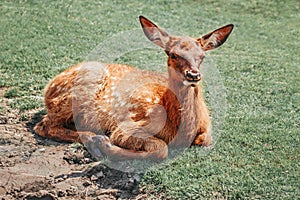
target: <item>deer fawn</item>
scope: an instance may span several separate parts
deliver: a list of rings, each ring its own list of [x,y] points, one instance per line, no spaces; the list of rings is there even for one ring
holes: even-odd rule
[[[172,36],[141,15],[139,19],[146,37],[155,44],[163,48],[167,55],[168,76],[155,72],[144,71],[120,64],[102,64],[98,62],[84,62],[69,68],[54,78],[45,88],[45,104],[47,108],[47,113],[34,129],[38,135],[58,140],[83,143],[94,156],[100,157],[104,154],[110,159],[116,160],[139,159],[165,159],[168,155],[168,145],[185,147],[191,144],[209,146],[211,142],[209,112],[204,100],[201,84],[200,66],[205,56],[205,52],[218,47],[224,43],[234,27],[232,23],[209,33],[197,39],[186,37]]]

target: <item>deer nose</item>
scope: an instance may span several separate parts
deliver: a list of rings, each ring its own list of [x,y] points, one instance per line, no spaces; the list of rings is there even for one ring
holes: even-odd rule
[[[201,75],[199,71],[189,70],[187,70],[186,73],[186,77],[188,81],[200,81],[201,79]]]

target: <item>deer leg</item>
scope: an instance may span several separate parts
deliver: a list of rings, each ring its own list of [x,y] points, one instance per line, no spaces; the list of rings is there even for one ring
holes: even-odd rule
[[[48,115],[45,115],[42,120],[42,121],[37,124],[34,128],[35,133],[39,135],[40,136],[57,140],[61,141],[72,142],[78,142],[82,143],[80,135],[84,135],[95,136],[96,134],[88,131],[80,132],[66,128],[61,124],[58,124],[54,122],[49,119]]]
[[[193,142],[193,145],[206,146],[207,146],[211,145],[212,141],[212,139],[211,135],[209,131],[205,132],[203,132],[198,134],[195,138]]]
[[[92,141],[93,145],[87,144],[96,148],[91,150],[91,154],[97,154],[99,150],[111,160],[118,160],[118,161],[122,160],[143,159],[161,160],[166,158],[168,154],[168,146],[164,141],[153,136],[150,136],[146,138],[139,138],[132,136],[126,137],[122,137],[122,135],[119,131],[121,130],[117,130],[111,134],[111,138],[114,138],[114,134],[118,131],[117,135],[118,140],[111,139],[113,140],[112,142],[110,138],[106,137],[108,136],[100,135],[94,136],[87,140],[90,144],[91,139]],[[134,144],[135,148],[132,146]]]
[[[193,143],[195,145],[203,146],[207,146],[211,145],[212,142],[211,135],[210,135],[207,133],[203,133],[198,135],[197,135]]]
[[[196,137],[194,138],[193,145],[206,146],[210,146],[212,143],[211,128],[211,124],[209,114],[207,107],[204,103],[204,101],[202,101],[201,108],[202,108],[202,112],[200,114],[200,119],[202,119],[199,124],[198,127]]]
[[[168,151],[167,144],[161,140],[158,139],[153,137],[154,138],[150,138],[146,139],[148,140],[145,145],[145,150],[141,151],[129,149],[126,149],[112,144],[107,136],[99,135],[93,137],[93,141],[94,139],[98,148],[99,147],[100,151],[104,154],[110,159],[113,160],[117,160],[119,161],[124,160],[141,159],[162,160],[166,158],[168,154]],[[153,148],[154,145],[157,148]],[[151,150],[152,151],[147,151],[147,150]]]

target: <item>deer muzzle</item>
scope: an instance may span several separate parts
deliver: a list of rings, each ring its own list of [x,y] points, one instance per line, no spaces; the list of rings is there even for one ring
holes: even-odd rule
[[[188,81],[193,82],[197,82],[201,80],[201,76],[200,72],[196,71],[188,70],[185,72],[185,76],[187,80]]]

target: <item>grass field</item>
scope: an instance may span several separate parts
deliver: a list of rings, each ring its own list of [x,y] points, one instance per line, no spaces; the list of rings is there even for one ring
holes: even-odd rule
[[[0,5],[0,88],[6,88],[5,98],[0,100],[8,103],[12,108],[19,109],[21,114],[31,109],[43,107],[42,94],[43,88],[50,79],[68,66],[81,61],[101,42],[121,32],[139,28],[138,15],[144,15],[166,29],[183,35],[198,36],[228,23],[235,23],[235,29],[224,46],[210,54],[220,72],[227,94],[227,115],[220,138],[209,155],[201,155],[201,148],[192,148],[176,159],[155,167],[146,172],[141,183],[151,195],[182,199],[227,199],[297,199],[300,195],[300,156],[300,59],[300,44],[299,40],[300,30],[300,2],[296,0],[281,1],[245,0],[216,1],[212,0],[198,1],[131,1],[74,1],[70,0],[44,1],[21,1],[1,0]],[[116,62],[145,66],[155,60],[165,61],[165,55],[145,51],[123,56]],[[5,107],[0,107],[0,113],[5,113]]]

